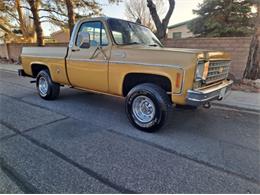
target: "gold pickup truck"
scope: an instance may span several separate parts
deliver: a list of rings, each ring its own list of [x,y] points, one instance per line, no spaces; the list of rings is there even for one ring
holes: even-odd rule
[[[36,85],[40,97],[46,100],[54,100],[59,96],[60,86],[68,85],[74,88],[117,96],[126,97],[126,101],[125,106],[127,115],[132,124],[139,129],[144,131],[151,132],[160,128],[165,122],[169,108],[173,105],[187,105],[195,107],[202,105],[210,106],[209,102],[213,100],[221,100],[225,95],[233,82],[227,79],[231,61],[230,57],[227,53],[189,49],[168,48],[164,48],[160,42],[156,37],[147,27],[131,22],[118,19],[103,17],[98,18],[84,19],[77,22],[68,47],[27,47],[23,48],[21,57],[23,68],[17,72],[22,76],[27,76],[36,78]]]

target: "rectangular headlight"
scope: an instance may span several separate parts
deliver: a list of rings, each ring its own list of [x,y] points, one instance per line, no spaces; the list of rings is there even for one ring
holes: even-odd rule
[[[196,73],[196,81],[202,81],[207,79],[209,67],[209,62],[202,61],[198,61]]]
[[[196,74],[196,81],[198,81],[202,80],[204,69],[204,65],[205,61],[198,61],[197,65]]]

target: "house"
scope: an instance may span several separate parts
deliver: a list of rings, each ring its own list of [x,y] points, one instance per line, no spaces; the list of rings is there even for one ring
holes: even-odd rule
[[[44,36],[43,38],[43,42],[44,44],[51,43],[55,43],[56,41],[53,37],[49,36]]]
[[[55,40],[55,43],[68,43],[70,41],[70,37],[69,30],[65,29],[61,30],[55,32],[50,35],[51,38]]]
[[[191,20],[187,21],[185,21],[168,27],[168,39],[174,39],[183,38],[194,37],[194,34],[188,29],[188,25]]]

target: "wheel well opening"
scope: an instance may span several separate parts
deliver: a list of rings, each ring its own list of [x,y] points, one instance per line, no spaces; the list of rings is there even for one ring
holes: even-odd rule
[[[167,92],[171,92],[172,90],[171,82],[170,79],[164,76],[151,74],[137,73],[131,73],[127,75],[126,74],[123,84],[123,95],[126,96],[132,88],[140,84],[147,83],[151,83],[155,84],[159,86]]]
[[[38,64],[32,64],[31,66],[33,77],[37,77],[38,73],[42,70],[46,70],[47,69],[48,71],[48,67],[46,65]]]

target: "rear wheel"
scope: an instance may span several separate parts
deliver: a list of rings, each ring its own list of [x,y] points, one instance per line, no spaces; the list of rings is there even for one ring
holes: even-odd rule
[[[129,119],[132,124],[137,128],[143,131],[149,132],[153,132],[161,128],[164,124],[166,120],[168,113],[168,109],[170,105],[170,101],[165,91],[157,85],[146,83],[147,84],[142,84],[135,87],[128,93],[126,100],[126,112]]]
[[[51,79],[51,78],[50,74],[48,70],[43,70],[38,73],[36,81],[36,85],[38,92],[39,96],[44,99],[47,100],[53,100],[58,98],[60,91],[60,85],[56,83],[54,83]]]

